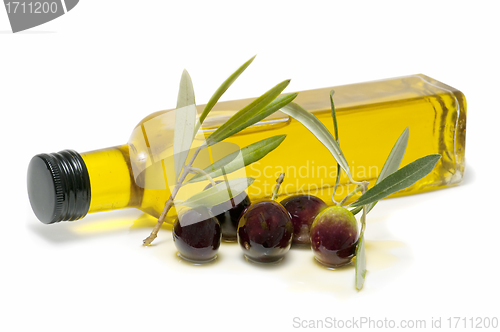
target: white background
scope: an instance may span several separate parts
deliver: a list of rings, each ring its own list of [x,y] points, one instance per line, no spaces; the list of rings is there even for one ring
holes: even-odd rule
[[[443,330],[449,317],[499,317],[499,279],[497,234],[500,230],[497,204],[499,60],[498,35],[500,29],[496,1],[343,2],[338,1],[230,2],[206,1],[81,1],[73,10],[58,19],[22,33],[12,34],[5,11],[0,8],[0,67],[1,153],[0,292],[0,330],[5,331],[174,331],[183,328],[190,330],[294,330],[294,317],[306,320],[361,318],[428,321],[442,317]],[[285,79],[292,78],[288,92],[419,73],[423,73],[459,89],[467,96],[467,171],[462,186],[431,193],[383,201],[370,213],[367,231],[368,276],[363,291],[354,291],[354,269],[331,272],[314,265],[308,251],[293,250],[281,266],[266,269],[245,263],[237,246],[222,245],[219,263],[205,267],[192,267],[176,260],[170,232],[162,229],[154,247],[145,248],[140,245],[155,223],[136,210],[90,215],[81,221],[46,226],[37,221],[29,205],[26,188],[26,169],[32,155],[71,148],[81,152],[125,143],[134,125],[149,112],[175,107],[179,77],[184,68],[190,70],[198,103],[204,103],[229,74],[254,54],[259,54],[253,64],[222,99],[226,100],[256,96]]]

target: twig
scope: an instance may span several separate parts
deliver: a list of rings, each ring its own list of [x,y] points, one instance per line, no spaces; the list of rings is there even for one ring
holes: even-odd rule
[[[206,172],[204,170],[191,166],[190,167],[190,172],[194,173],[201,174],[204,176],[211,182],[212,186],[215,186],[216,184],[212,177]]]
[[[363,205],[363,212],[361,218],[361,230],[360,235],[364,235],[364,233],[366,226],[366,220],[367,208],[367,204]],[[363,195],[366,191],[368,187],[368,183],[367,181],[363,181],[361,186],[362,188],[362,193]]]
[[[273,193],[272,198],[273,202],[277,197],[277,196],[280,186],[282,183],[284,179],[285,173],[281,173],[277,180],[276,181],[277,183],[275,187]]]
[[[337,203],[338,206],[342,206],[352,197],[357,193],[360,191],[362,191],[364,187],[363,188],[363,184],[359,184],[356,188],[347,195],[344,198],[340,203]]]
[[[193,163],[196,158],[201,150],[207,146],[203,144],[197,148],[192,157],[189,163],[185,166],[183,171],[176,184],[169,198],[165,204],[165,206],[156,224],[151,233],[147,238],[143,240],[143,245],[147,246],[151,244],[157,236],[160,229],[165,220],[166,216],[173,205],[174,200],[182,184],[189,173]]]

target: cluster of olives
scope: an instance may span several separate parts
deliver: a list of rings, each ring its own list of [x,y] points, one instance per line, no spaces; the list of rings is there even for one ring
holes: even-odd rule
[[[215,259],[222,239],[226,241],[238,241],[247,260],[262,263],[276,262],[281,261],[292,245],[310,245],[318,262],[329,267],[339,267],[350,263],[355,254],[358,237],[358,228],[356,219],[350,211],[343,207],[337,206],[328,207],[321,199],[310,195],[299,195],[288,197],[279,203],[273,200],[262,200],[252,204],[245,192],[228,201],[212,208],[197,208],[189,210],[180,216],[173,225],[173,238],[181,257],[191,262],[200,263],[208,262]]]

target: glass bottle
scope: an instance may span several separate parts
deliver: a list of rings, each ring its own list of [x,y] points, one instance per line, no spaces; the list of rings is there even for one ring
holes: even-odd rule
[[[443,156],[432,172],[412,186],[395,194],[399,196],[434,190],[458,184],[463,177],[464,165],[466,120],[466,99],[460,91],[426,76],[422,74],[299,92],[295,102],[311,112],[333,133],[329,94],[333,88],[339,129],[339,140],[355,181],[367,180],[373,185],[395,141],[407,126],[411,132],[402,166],[425,155],[438,153]],[[128,208],[137,208],[155,217],[159,216],[169,196],[172,185],[173,160],[172,156],[175,112],[168,110],[154,113],[146,117],[135,127],[127,144],[79,154],[71,150],[34,156],[28,170],[28,192],[35,215],[44,223],[79,219],[89,213]],[[287,175],[282,186],[282,196],[305,193],[315,195],[330,203],[336,174],[336,162],[325,147],[299,122],[279,111],[264,120],[227,139],[226,149],[238,149],[268,137],[285,134],[286,138],[279,147],[257,162],[230,176],[248,176],[256,179],[246,192],[252,200],[271,196],[277,176],[284,171]],[[194,146],[198,144],[233,114],[254,99],[221,102],[216,105],[196,136]],[[340,186],[335,196],[338,201],[352,189],[345,176],[341,176]],[[207,182],[200,182],[179,195],[180,200],[204,188]],[[217,160],[215,151],[207,151],[206,160]],[[170,217],[175,217],[175,209],[171,209]],[[203,110],[203,105],[198,105],[198,111]]]

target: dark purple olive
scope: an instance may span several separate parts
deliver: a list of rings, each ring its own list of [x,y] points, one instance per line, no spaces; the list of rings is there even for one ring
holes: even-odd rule
[[[321,211],[327,207],[326,203],[317,197],[309,195],[296,195],[284,199],[281,203],[285,209],[289,212],[294,229],[293,236],[293,244],[310,244],[310,228],[315,218]]]
[[[200,207],[189,210],[181,215],[175,222],[173,226],[173,239],[181,257],[186,260],[196,263],[202,263],[211,261],[215,259],[221,242],[221,229],[218,221],[207,208]]]
[[[350,211],[343,207],[337,206],[333,206],[324,210],[317,216],[312,225],[310,234],[311,246],[317,260],[322,264],[329,267],[339,267],[350,263],[355,254],[356,247],[358,239],[358,227],[357,222],[354,216]]]
[[[243,250],[245,255],[249,260],[257,262],[276,262],[281,260],[291,247],[293,227],[289,213],[284,209],[282,205],[274,201],[268,200],[264,200],[250,205],[241,216],[238,229],[238,241]]]
[[[251,202],[248,196],[244,191],[242,193],[231,199],[230,200],[210,208],[211,212],[218,220],[220,224],[222,231],[222,238],[226,241],[233,242],[231,241],[236,241],[237,235],[237,231],[239,219],[245,209],[250,206]],[[204,188],[207,189],[213,185],[209,184]],[[216,181],[216,184],[221,182],[223,181]]]

